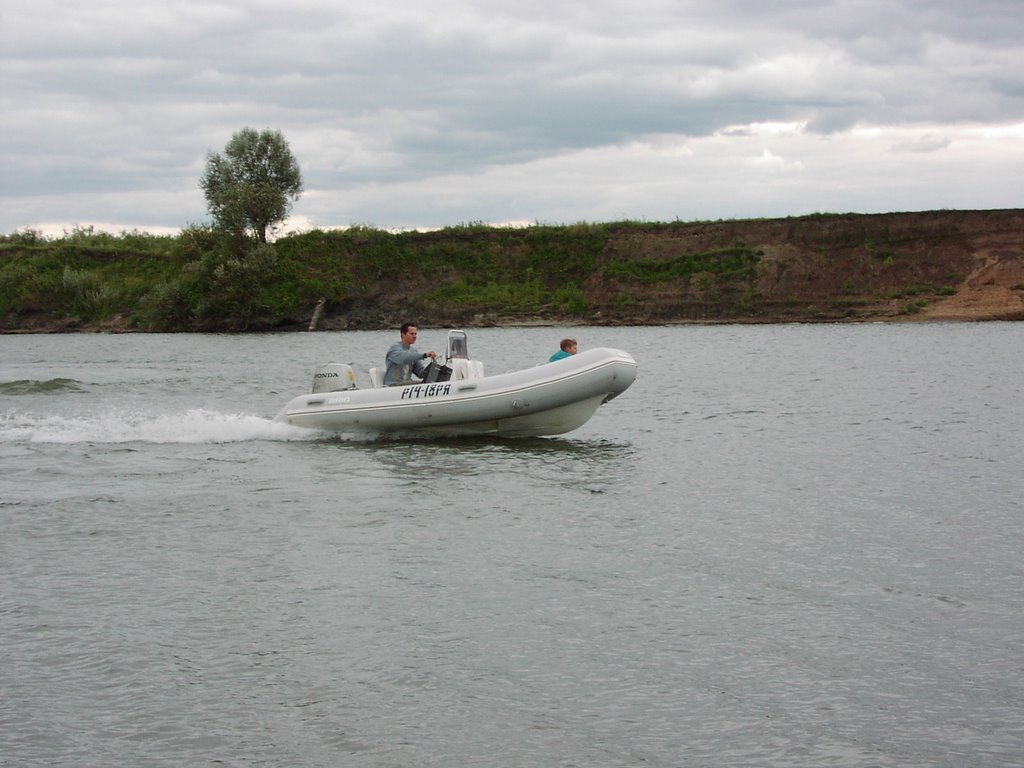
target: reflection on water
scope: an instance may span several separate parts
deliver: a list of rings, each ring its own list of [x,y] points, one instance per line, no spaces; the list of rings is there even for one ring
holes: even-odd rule
[[[560,438],[531,438],[498,440],[491,438],[475,437],[434,441],[422,441],[418,440],[372,443],[371,455],[382,461],[395,460],[424,468],[442,471],[464,467],[471,471],[497,466],[506,467],[510,464],[521,463],[536,467],[538,461],[563,466],[571,462],[580,467],[599,467],[613,461],[628,461],[634,450],[630,444],[599,439],[575,440]],[[459,465],[451,464],[456,459]]]
[[[327,450],[339,472],[355,475],[366,473],[389,478],[403,488],[419,489],[443,496],[479,497],[484,488],[503,494],[529,495],[548,487],[573,486],[602,492],[628,482],[630,475],[636,471],[637,451],[632,443],[595,438],[577,440],[556,438],[497,439],[482,437],[448,439],[400,439],[389,437],[360,439],[328,438],[316,443]]]

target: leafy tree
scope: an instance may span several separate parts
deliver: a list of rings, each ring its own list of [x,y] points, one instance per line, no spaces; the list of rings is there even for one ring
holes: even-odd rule
[[[245,128],[233,135],[222,154],[208,153],[206,167],[200,183],[208,203],[208,209],[218,227],[237,235],[254,234],[261,244],[267,242],[267,230],[286,219],[292,203],[302,193],[302,178],[298,164],[281,132],[268,130],[259,132],[250,128]]]

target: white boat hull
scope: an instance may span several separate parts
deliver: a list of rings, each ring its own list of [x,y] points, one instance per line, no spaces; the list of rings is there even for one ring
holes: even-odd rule
[[[416,433],[440,435],[489,435],[516,437],[561,435],[580,427],[591,418],[599,406],[625,391],[635,380],[637,365],[632,357],[619,349],[598,348],[552,363],[500,375],[411,386],[344,390],[302,395],[290,401],[277,418],[301,427],[338,432]]]

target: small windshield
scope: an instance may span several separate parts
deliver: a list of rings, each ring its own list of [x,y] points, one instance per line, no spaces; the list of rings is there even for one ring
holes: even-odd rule
[[[448,351],[447,355],[448,359],[468,359],[468,344],[466,332],[453,330],[449,332],[448,343]]]

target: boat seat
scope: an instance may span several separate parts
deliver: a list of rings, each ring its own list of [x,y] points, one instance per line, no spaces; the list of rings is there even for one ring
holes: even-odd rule
[[[459,358],[447,360],[447,364],[452,370],[451,380],[463,380],[483,378],[484,372],[482,361]]]
[[[368,371],[369,379],[370,377],[371,387],[375,388],[379,388],[383,387],[383,377],[379,367],[371,367]]]

